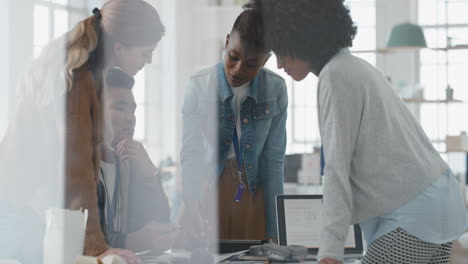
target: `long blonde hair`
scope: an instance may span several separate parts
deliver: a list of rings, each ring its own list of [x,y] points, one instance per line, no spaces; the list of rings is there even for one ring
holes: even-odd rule
[[[96,31],[97,24],[98,20],[94,15],[80,22],[67,34],[66,53],[66,60],[65,64],[67,85],[68,89],[70,89],[72,84],[73,75],[73,71],[78,68],[84,65],[89,59],[90,54],[95,50],[97,46],[99,41],[99,37]]]
[[[92,16],[80,22],[67,34],[66,57],[66,75],[69,88],[73,77],[73,71],[82,66],[91,59],[95,59],[99,67],[104,64],[105,57],[112,55],[112,44],[118,41],[128,46],[148,45],[157,44],[164,34],[165,29],[156,10],[148,3],[143,0],[110,0],[103,5],[101,10],[102,18],[96,16]],[[89,58],[93,51],[95,56],[99,56],[99,58]],[[102,51],[94,52],[99,47],[103,49]],[[95,31],[99,28],[103,33]]]

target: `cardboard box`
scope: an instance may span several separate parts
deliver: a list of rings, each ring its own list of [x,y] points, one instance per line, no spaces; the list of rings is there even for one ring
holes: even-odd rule
[[[446,144],[447,152],[468,152],[468,136],[465,132],[460,135],[456,136],[446,136]]]

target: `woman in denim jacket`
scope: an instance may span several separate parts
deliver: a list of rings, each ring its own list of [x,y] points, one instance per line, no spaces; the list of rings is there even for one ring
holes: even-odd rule
[[[184,193],[184,206],[182,224],[193,238],[207,242],[206,231],[211,229],[209,212],[215,212],[213,201],[218,201],[218,214],[213,215],[212,220],[219,221],[219,239],[264,239],[276,237],[275,196],[283,193],[283,163],[286,145],[287,91],[284,79],[263,67],[270,55],[270,48],[264,45],[262,24],[258,15],[247,7],[236,19],[231,33],[227,35],[223,61],[192,76],[189,83],[182,112],[184,125],[181,158]],[[207,186],[215,187],[212,192],[206,190]],[[208,220],[204,225],[202,220]],[[239,148],[235,149],[236,143]]]

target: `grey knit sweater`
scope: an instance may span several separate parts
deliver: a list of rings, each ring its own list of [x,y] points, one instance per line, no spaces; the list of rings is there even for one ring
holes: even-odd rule
[[[336,55],[322,70],[319,76],[318,93],[319,124],[326,164],[324,172],[324,213],[319,258],[330,257],[340,260],[343,256],[343,249],[350,225],[393,211],[416,197],[418,193],[432,184],[448,167],[434,148],[417,121],[394,91],[384,75],[365,61],[352,55],[346,48]]]

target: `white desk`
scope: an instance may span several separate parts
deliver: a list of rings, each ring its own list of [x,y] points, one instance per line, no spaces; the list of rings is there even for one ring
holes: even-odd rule
[[[228,261],[226,262],[222,262],[220,263],[233,264],[265,264],[265,262],[261,261]],[[361,264],[361,261],[359,260],[354,260],[350,261],[345,261],[344,264]],[[319,262],[315,261],[307,261],[303,262],[300,263],[304,264],[316,264]],[[292,262],[290,263],[282,263],[285,264],[297,264],[297,262]]]
[[[0,264],[21,264],[21,263],[15,260],[1,260],[0,258]]]

